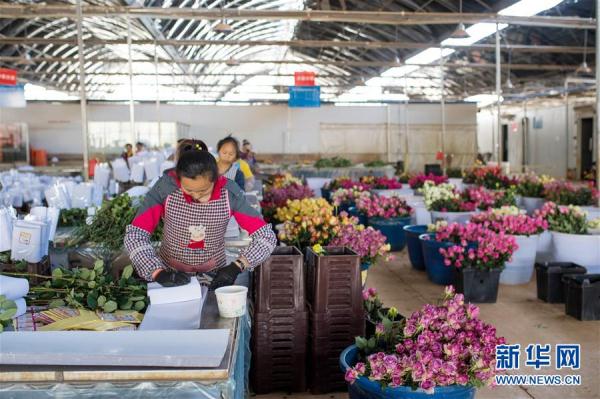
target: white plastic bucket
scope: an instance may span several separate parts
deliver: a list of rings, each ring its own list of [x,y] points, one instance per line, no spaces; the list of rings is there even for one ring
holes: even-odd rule
[[[461,224],[465,224],[470,221],[471,217],[478,212],[445,212],[431,211],[431,219],[433,223],[439,220],[444,220],[448,222],[448,224],[457,223]]]
[[[246,310],[247,297],[248,287],[232,285],[216,289],[215,292],[220,316],[224,318],[232,318],[239,317],[245,314]]]
[[[600,273],[600,236],[596,235],[586,235],[568,234],[556,232],[551,232],[552,236],[552,261],[557,262],[571,262],[583,266],[587,268],[588,273]]]
[[[537,246],[539,239],[539,235],[527,236],[519,236],[515,236],[518,248],[514,253],[511,261],[506,263],[505,267],[500,276],[500,284],[514,285],[525,284],[531,280],[533,274],[536,256]]]

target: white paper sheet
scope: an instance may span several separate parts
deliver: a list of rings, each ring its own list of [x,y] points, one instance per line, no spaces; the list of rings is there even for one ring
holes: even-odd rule
[[[29,288],[29,283],[27,279],[10,277],[11,276],[0,275],[0,295],[4,295],[7,299],[12,300],[16,300],[23,297],[28,294]]]
[[[205,368],[214,368],[220,365],[227,348],[230,333],[230,329],[207,329],[209,330],[135,331],[122,331],[96,332],[92,331],[20,332],[5,332],[0,335],[0,364],[106,366],[200,367]]]
[[[192,330],[200,328],[202,310],[206,297],[208,291],[208,287],[202,286],[202,298],[196,300],[166,304],[150,305],[146,311],[144,318],[138,330]]]
[[[192,277],[190,283],[182,286],[174,287],[163,287],[157,283],[152,283],[148,284],[148,296],[152,305],[169,304],[173,303],[200,300],[202,296],[201,286],[196,278]]]

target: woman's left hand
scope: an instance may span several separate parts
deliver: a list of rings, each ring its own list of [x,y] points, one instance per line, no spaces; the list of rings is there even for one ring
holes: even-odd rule
[[[234,284],[235,280],[242,270],[236,263],[232,263],[218,270],[216,275],[209,286],[209,290],[212,291],[216,290],[218,288]]]

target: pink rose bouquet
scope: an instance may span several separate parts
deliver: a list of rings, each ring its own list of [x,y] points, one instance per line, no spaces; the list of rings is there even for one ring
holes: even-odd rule
[[[374,217],[387,218],[401,218],[410,216],[412,212],[412,208],[407,204],[405,200],[397,196],[387,197],[373,195],[368,198],[360,198],[356,204],[358,209],[372,219]]]
[[[505,338],[497,336],[496,328],[479,320],[479,308],[471,304],[465,304],[463,295],[455,293],[452,286],[446,288],[442,303],[438,305],[426,305],[411,315],[398,338],[395,350],[373,353],[366,358],[366,362],[360,362],[346,371],[345,380],[353,384],[357,378],[364,377],[381,384],[382,388],[406,386],[423,389],[432,394],[435,387],[455,385],[472,385],[477,387],[489,385],[493,385],[496,372],[496,346],[505,344]]]
[[[491,210],[471,216],[471,222],[480,225],[497,233],[503,232],[510,235],[530,236],[539,234],[548,229],[548,222],[539,215],[529,216],[515,207],[503,207],[505,208]]]
[[[358,254],[361,259],[361,263],[373,264],[381,258],[387,261],[391,260],[390,249],[390,245],[386,243],[386,238],[381,232],[370,227],[365,228],[363,225],[351,224],[343,226],[330,243],[330,246],[348,247]]]

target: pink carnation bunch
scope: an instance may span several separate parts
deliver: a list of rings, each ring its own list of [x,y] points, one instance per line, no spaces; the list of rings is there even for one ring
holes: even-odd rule
[[[448,176],[438,176],[431,173],[427,175],[423,174],[416,175],[409,179],[409,184],[410,188],[414,189],[418,189],[423,187],[426,181],[430,181],[437,185],[448,182]]]
[[[360,362],[346,371],[345,380],[353,384],[357,378],[364,377],[380,383],[384,387],[410,386],[414,388],[420,388],[432,394],[436,386],[463,385],[472,385],[478,387],[493,384],[496,373],[496,346],[505,344],[505,338],[497,336],[496,328],[479,320],[479,308],[471,304],[465,304],[463,294],[455,294],[454,287],[448,286],[443,301],[439,306],[427,304],[420,310],[413,313],[407,321],[393,353],[378,352],[368,356],[366,363]]]
[[[358,209],[369,217],[394,218],[401,218],[410,216],[412,212],[412,208],[407,204],[405,200],[397,196],[387,197],[373,195],[369,198],[360,198],[356,204]]]
[[[386,243],[386,238],[381,232],[370,227],[365,228],[363,225],[349,224],[343,226],[330,243],[329,246],[349,247],[361,257],[361,263],[367,263],[371,264],[375,263],[378,259],[383,258],[387,261],[391,260],[390,249],[390,245]]]

